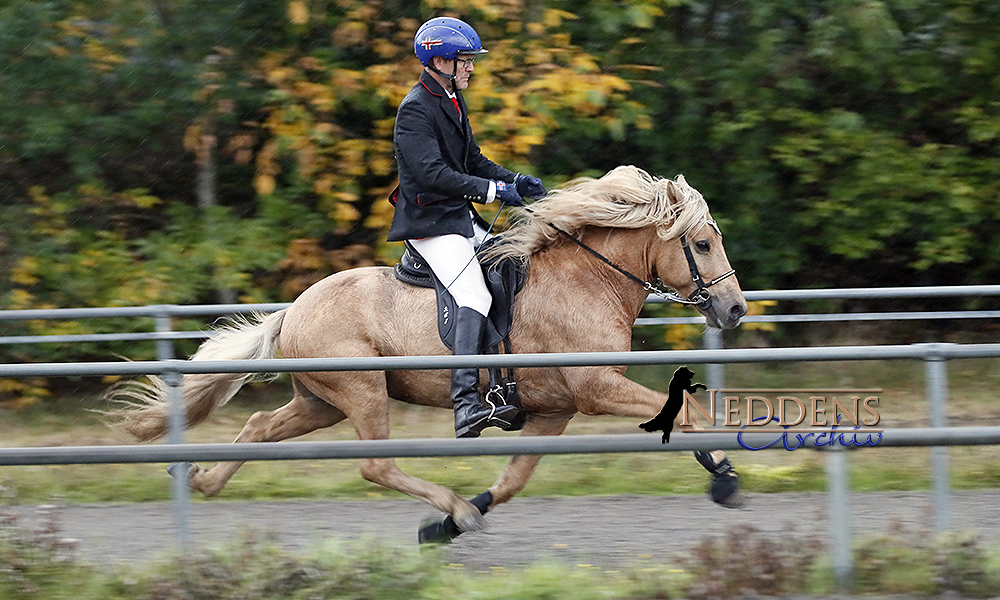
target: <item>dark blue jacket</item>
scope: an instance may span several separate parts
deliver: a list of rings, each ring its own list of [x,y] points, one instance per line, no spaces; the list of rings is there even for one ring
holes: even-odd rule
[[[486,203],[490,180],[513,182],[516,174],[492,162],[482,154],[469,125],[466,106],[460,92],[457,97],[461,111],[461,117],[441,86],[425,71],[400,105],[394,127],[394,150],[398,169],[399,183],[393,220],[388,237],[389,242],[448,234],[473,235],[473,223],[469,210],[475,213],[472,202]]]

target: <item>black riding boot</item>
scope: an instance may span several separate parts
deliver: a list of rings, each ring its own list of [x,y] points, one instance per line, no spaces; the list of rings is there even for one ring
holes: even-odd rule
[[[509,427],[512,421],[519,411],[515,406],[484,404],[479,397],[479,368],[474,368],[452,370],[451,399],[454,405],[456,438],[479,437],[482,430],[490,426]],[[486,317],[473,309],[466,307],[461,307],[456,310],[453,355],[470,355],[479,354],[481,350],[480,345],[486,326]]]

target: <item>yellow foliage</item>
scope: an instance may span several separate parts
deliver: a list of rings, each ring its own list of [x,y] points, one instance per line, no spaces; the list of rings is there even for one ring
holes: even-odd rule
[[[335,218],[340,223],[353,223],[360,218],[360,214],[358,210],[350,204],[344,203],[338,203],[335,207]]]
[[[273,194],[276,188],[276,182],[274,177],[270,175],[259,173],[254,180],[254,185],[256,192],[260,195],[265,196]]]
[[[15,309],[36,308],[33,303],[34,296],[26,290],[19,288],[15,288],[9,293],[10,303],[10,308]]]
[[[291,0],[288,7],[288,11],[290,22],[296,25],[303,25],[309,22],[309,10],[306,4],[303,0]]]
[[[27,408],[50,396],[50,392],[44,387],[46,381],[39,379],[24,380],[7,378],[0,381],[0,404],[14,409]]]
[[[748,302],[748,316],[757,316],[766,314],[768,307],[777,306],[777,301],[771,300],[762,300],[758,301]],[[742,325],[743,329],[766,331],[774,331],[776,325],[772,322],[749,322]]]
[[[38,262],[36,258],[31,256],[25,256],[19,260],[14,268],[10,272],[10,280],[13,284],[29,287],[39,282],[39,280],[36,274],[38,267]]]
[[[323,31],[335,47],[364,49],[378,60],[362,69],[343,68],[354,63],[330,59],[327,54],[291,46],[260,57],[255,76],[271,88],[270,102],[253,135],[229,141],[224,148],[242,164],[255,163],[254,186],[258,194],[271,196],[284,184],[302,186],[318,197],[310,200],[327,212],[339,227],[352,226],[367,212],[363,226],[384,229],[391,223],[392,207],[383,199],[395,184],[391,180],[394,169],[392,138],[395,109],[416,82],[422,67],[413,55],[412,35],[421,22],[416,19],[387,20],[380,0],[337,0],[324,9],[339,15],[332,33],[321,19],[310,19],[311,0],[288,0],[289,21],[306,32]],[[607,128],[614,136],[622,136],[628,127],[651,128],[652,120],[640,105],[627,99],[631,87],[623,78],[603,72],[596,59],[575,45],[562,25],[579,17],[567,11],[517,0],[425,0],[422,5],[434,14],[458,16],[474,22],[490,52],[477,61],[472,87],[464,93],[473,127],[483,152],[495,162],[515,168],[530,163],[532,150],[545,144],[548,132],[559,128],[567,119],[586,118]],[[361,110],[372,121],[350,122]],[[199,132],[193,128],[184,138],[197,138]],[[378,252],[398,252],[389,245]]]
[[[689,324],[675,324],[667,327],[664,339],[671,349],[676,350],[684,350],[696,348],[699,344],[702,330],[700,326]]]
[[[562,23],[563,20],[575,20],[578,18],[575,14],[562,10],[549,8],[545,12],[543,22],[546,27],[552,28],[559,27]]]

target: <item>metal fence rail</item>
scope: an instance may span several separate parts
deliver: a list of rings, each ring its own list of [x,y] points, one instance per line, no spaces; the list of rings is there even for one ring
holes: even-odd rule
[[[658,452],[729,450],[743,450],[733,431],[727,433],[713,432],[674,436],[669,444],[661,444],[658,435],[638,434],[478,438],[474,439],[414,439],[269,443],[265,442],[232,444],[228,443],[56,447],[0,448],[0,466],[190,462],[207,461],[254,461],[481,456],[507,456],[525,454],[649,453]],[[1000,444],[1000,426],[885,429],[876,447],[911,447],[945,445],[963,446]],[[742,439],[749,444],[765,444],[776,439],[773,433],[743,433]],[[861,452],[873,446],[850,446]],[[815,451],[829,451],[823,447]]]
[[[299,372],[322,371],[382,371],[448,369],[475,367],[494,368],[661,365],[669,364],[739,363],[908,359],[937,360],[1000,357],[1000,344],[922,343],[907,345],[766,348],[742,349],[564,353],[556,354],[463,355],[244,360],[220,361],[187,361],[183,360],[116,362],[12,364],[0,364],[0,377],[102,376],[111,375]]]
[[[258,303],[253,304],[175,305],[159,305],[124,307],[6,310],[0,312],[0,322],[128,317],[147,317],[156,319],[156,331],[133,333],[103,333],[46,335],[0,336],[0,345],[87,342],[143,341],[171,342],[175,340],[208,338],[212,332],[200,331],[171,331],[171,318],[275,312],[288,307],[291,303]],[[939,298],[1000,296],[1000,285],[981,285],[977,286],[952,286],[767,290],[745,291],[744,296],[749,301],[782,300],[875,299],[933,297]],[[743,318],[744,323],[785,323],[894,320],[991,319],[1000,318],[1000,310],[956,310],[952,311],[910,311],[816,314],[752,315]],[[684,324],[705,324],[704,317],[641,317],[634,322],[636,326]],[[648,299],[649,304],[665,303],[664,299],[653,296]]]

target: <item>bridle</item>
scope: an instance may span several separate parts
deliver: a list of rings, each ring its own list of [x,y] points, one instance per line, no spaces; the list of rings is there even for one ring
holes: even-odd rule
[[[692,280],[697,287],[691,295],[685,298],[675,292],[663,289],[654,283],[641,279],[627,270],[615,264],[608,259],[567,232],[549,222],[553,229],[629,279],[640,285],[647,291],[668,301],[686,305],[692,305],[701,310],[706,310],[710,308],[712,303],[712,295],[708,289],[735,274],[735,269],[731,269],[727,272],[706,283],[701,275],[685,235],[680,235],[680,240],[689,269]],[[714,220],[706,219],[706,224],[710,226],[721,236],[721,231]]]

